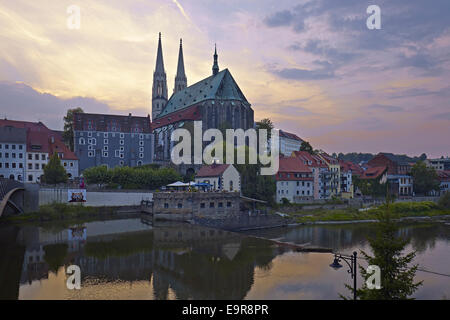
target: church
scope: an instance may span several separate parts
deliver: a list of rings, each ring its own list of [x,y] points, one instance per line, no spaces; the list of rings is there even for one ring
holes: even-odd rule
[[[215,48],[211,75],[198,82],[188,86],[184,63],[182,40],[180,41],[177,70],[175,78],[173,93],[169,99],[168,92],[167,79],[164,64],[161,37],[160,32],[158,43],[156,65],[153,77],[152,98],[152,128],[154,136],[154,162],[164,164],[170,161],[170,151],[174,144],[170,139],[171,133],[178,128],[184,128],[192,132],[194,121],[202,121],[202,127],[204,131],[211,128],[224,129],[242,129],[246,130],[254,127],[254,111],[228,69],[219,70],[217,48]]]

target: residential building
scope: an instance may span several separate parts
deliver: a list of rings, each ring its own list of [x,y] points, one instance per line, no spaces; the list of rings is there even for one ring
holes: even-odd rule
[[[445,157],[447,158],[442,157],[441,158],[433,159],[426,159],[425,162],[428,166],[432,167],[436,170],[446,171],[450,171],[450,157]]]
[[[293,203],[300,203],[304,201],[313,200],[314,198],[314,179],[312,171],[299,157],[279,157],[279,170],[275,176],[276,184],[276,201],[280,203],[282,202],[284,198]]]
[[[282,130],[279,130],[279,148],[280,154],[285,155],[283,156],[290,157],[294,151],[300,151],[301,143],[302,145],[303,140],[296,135]]]
[[[379,167],[386,166],[388,170],[388,174],[393,175],[406,175],[410,173],[411,167],[411,163],[398,161],[395,155],[391,153],[379,153],[367,163],[369,167]]]
[[[441,195],[445,193],[450,191],[450,170],[437,170],[438,177],[440,185],[440,193]]]
[[[324,152],[317,154],[325,161],[328,166],[331,173],[331,182],[330,180],[331,187],[331,195],[334,196],[340,196],[341,194],[341,181],[340,166],[339,161],[326,153]]]
[[[367,180],[377,180],[380,184],[384,184],[387,182],[388,178],[388,168],[385,166],[381,166],[379,167],[371,167],[366,170],[360,177],[360,179]]]
[[[296,151],[292,153],[292,157],[296,157],[300,159],[303,163],[305,165],[310,168],[313,175],[313,179],[314,183],[313,188],[314,199],[329,199],[331,196],[331,182],[332,174],[327,164],[319,155],[311,154],[305,151]]]
[[[390,185],[390,194],[400,198],[403,197],[409,197],[414,195],[413,184],[413,177],[409,175],[388,175],[387,179]]]
[[[79,160],[79,169],[81,172],[87,168],[97,166],[104,165],[111,168],[118,166],[127,166],[134,167],[152,163],[153,147],[153,136],[151,132],[151,125],[150,116],[144,117],[132,116],[131,112],[128,116],[84,113],[76,113],[74,116],[74,151],[76,156]]]
[[[195,177],[195,183],[207,183],[212,186],[212,190],[234,192],[240,192],[241,188],[240,174],[234,166],[230,164],[220,164],[214,163],[210,165],[205,165],[200,168]]]
[[[23,181],[25,176],[26,141],[26,129],[22,128],[17,128],[10,126],[2,126],[0,129],[0,178],[7,178],[19,181]]]
[[[354,186],[353,177],[359,177],[365,172],[359,165],[355,164],[350,161],[339,160],[341,180],[340,186],[341,190],[341,196],[344,198],[354,198]]]
[[[48,162],[49,158],[56,152],[63,165],[68,164],[65,168],[69,178],[73,178],[78,177],[78,159],[72,151],[62,142],[62,138],[60,132],[51,130],[41,122],[34,122],[0,119],[0,127],[12,127],[22,129],[26,131],[26,153],[24,156],[24,181],[30,183],[37,183],[41,182],[41,177],[44,173],[43,169]]]

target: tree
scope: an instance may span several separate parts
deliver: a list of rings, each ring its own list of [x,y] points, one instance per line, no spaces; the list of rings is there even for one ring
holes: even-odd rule
[[[310,144],[309,142],[305,141],[303,141],[300,148],[300,151],[305,151],[311,154],[314,154],[313,148]]]
[[[381,289],[369,289],[366,282],[372,274],[367,273],[366,269],[360,266],[360,271],[364,281],[363,287],[357,290],[357,298],[364,300],[386,300],[411,299],[410,296],[422,285],[422,281],[418,282],[413,282],[418,265],[409,266],[416,254],[415,250],[403,256],[405,248],[409,241],[398,236],[398,226],[392,219],[391,213],[389,207],[389,198],[384,209],[378,214],[377,231],[375,238],[369,238],[369,243],[374,256],[372,256],[361,250],[362,257],[367,260],[368,265],[375,265],[379,267],[381,272]],[[347,289],[354,289],[346,284]]]
[[[427,166],[423,161],[419,161],[415,163],[411,170],[411,174],[414,180],[414,189],[416,193],[422,194],[426,194],[434,190],[439,192],[439,183],[438,176],[434,168]]]
[[[73,115],[76,113],[84,113],[83,109],[79,107],[72,109],[68,109],[66,116],[64,118],[64,126],[63,139],[64,143],[68,146],[71,151],[74,151],[74,141],[73,120]]]
[[[256,122],[256,126],[257,130],[262,129],[266,129],[267,131],[267,137],[268,141],[270,140],[271,136],[271,131],[274,127],[274,125],[272,121],[268,118],[265,118],[258,122]]]
[[[53,184],[64,183],[67,181],[67,174],[64,168],[61,164],[61,162],[57,154],[56,153],[51,156],[51,157],[47,165],[45,165],[43,170],[44,172],[43,178],[45,183],[49,184]]]

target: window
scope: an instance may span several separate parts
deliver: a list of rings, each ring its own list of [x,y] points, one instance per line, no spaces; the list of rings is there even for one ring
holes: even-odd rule
[[[230,186],[229,190],[232,191],[233,191],[233,182],[231,179],[230,184],[230,185],[229,188]]]
[[[177,206],[178,208],[182,208],[182,203],[178,203]]]
[[[119,163],[122,167],[124,165],[124,161],[122,160],[120,160]]]
[[[23,157],[23,154],[21,153],[18,154],[20,159],[24,158]]]
[[[124,137],[124,133],[120,133],[120,138],[123,139]]]
[[[32,154],[28,154],[28,160],[32,160]]]
[[[9,168],[9,163],[5,163],[5,168],[9,169],[7,168]]]
[[[139,156],[139,158],[144,158],[144,153],[140,153]]]
[[[120,147],[120,152],[123,152],[124,151],[124,147]]]
[[[104,143],[103,141],[104,144],[108,144],[109,140],[108,139],[104,139]]]
[[[122,152],[120,155],[120,158],[124,159],[122,158],[124,158],[124,154]]]
[[[16,149],[16,145],[12,145],[12,149],[15,150]]]
[[[164,208],[167,208],[165,209],[169,208],[169,204],[168,203],[164,203]]]
[[[95,151],[89,151],[88,153],[88,157],[94,157],[95,155]]]
[[[232,204],[229,200],[227,203],[227,207],[231,207],[232,205]]]
[[[46,164],[41,164],[42,171],[44,169],[45,165]]]
[[[124,145],[124,140],[120,140],[120,145]]]
[[[120,157],[120,151],[119,150],[115,150],[115,157]]]
[[[31,170],[32,169],[32,165],[30,162],[28,165],[28,169]]]
[[[139,146],[144,146],[144,141],[142,140],[140,141],[139,142]]]
[[[19,163],[19,168],[22,169],[23,168],[23,164],[21,163]]]
[[[16,168],[16,163],[12,163],[12,168]]]
[[[104,134],[104,138],[108,138],[108,133],[106,131]]]
[[[88,132],[88,137],[92,137],[92,132]]]
[[[139,160],[138,162],[137,160],[137,166],[142,166],[143,164],[143,162]]]
[[[139,139],[142,139],[140,140],[144,139],[144,135],[142,134],[140,134],[139,137]]]
[[[35,154],[35,160],[39,160],[39,155],[37,154]]]
[[[221,202],[219,202],[218,205],[219,208],[222,208],[223,207],[223,203]]]
[[[5,149],[9,149],[9,145],[7,144],[5,144]]]
[[[3,165],[0,161],[0,168],[2,168],[2,164]]]
[[[205,208],[205,203],[201,203],[200,206],[200,208]]]
[[[81,145],[85,145],[85,139],[83,138],[79,138],[79,144]]]
[[[104,146],[103,149],[103,151],[108,151],[108,146]]]
[[[9,158],[9,153],[5,153],[5,158]]]
[[[29,182],[33,181],[33,175],[28,175],[28,180]]]
[[[214,202],[210,202],[210,203],[209,207],[212,208],[214,208]]]
[[[35,169],[38,170],[39,170],[39,165],[37,162],[35,165]]]
[[[144,147],[140,147],[139,150],[139,152],[144,152]]]
[[[93,145],[89,145],[88,148],[88,150],[94,150],[94,146]]]
[[[41,155],[41,160],[44,161],[46,160],[46,155],[44,154]]]
[[[74,162],[70,162],[70,167],[73,167],[74,164],[72,163]]]
[[[67,167],[67,162],[64,162],[63,165],[65,167]]]
[[[103,152],[103,157],[108,157],[108,152]]]

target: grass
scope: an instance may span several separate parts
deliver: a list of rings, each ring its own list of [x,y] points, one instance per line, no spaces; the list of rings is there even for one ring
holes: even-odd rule
[[[41,206],[38,211],[15,216],[5,217],[5,220],[16,223],[25,222],[32,222],[37,221],[41,222],[48,221],[57,221],[61,220],[70,221],[76,221],[82,219],[92,219],[112,215],[114,211],[110,208],[104,207],[91,207],[83,206],[82,204],[72,205],[61,203],[55,203]]]
[[[347,221],[370,220],[376,220],[379,213],[386,209],[386,205],[384,205],[365,211],[359,211],[351,208],[347,209],[329,210],[322,209],[303,211],[297,211],[292,213],[288,213],[290,217],[299,223],[325,221]],[[441,207],[433,202],[406,202],[402,203],[398,203],[390,204],[391,211],[396,218],[432,216],[450,215],[450,209]]]

